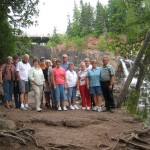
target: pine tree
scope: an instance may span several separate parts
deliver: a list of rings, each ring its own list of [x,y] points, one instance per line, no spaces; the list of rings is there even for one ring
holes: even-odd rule
[[[107,32],[107,24],[106,26],[107,22],[106,7],[105,9],[99,1],[97,2],[96,11],[96,18],[94,24],[94,33],[97,37],[98,36],[103,33],[106,32]]]

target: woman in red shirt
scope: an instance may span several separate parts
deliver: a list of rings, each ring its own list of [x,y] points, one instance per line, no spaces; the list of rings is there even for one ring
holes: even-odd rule
[[[56,69],[55,67],[52,71],[52,79],[54,86],[56,97],[57,107],[58,111],[61,111],[62,109],[60,106],[60,101],[61,101],[63,106],[63,110],[65,110],[66,112],[67,109],[65,105],[65,89],[67,88],[66,77],[66,72],[61,66],[61,62],[58,58],[56,61]]]

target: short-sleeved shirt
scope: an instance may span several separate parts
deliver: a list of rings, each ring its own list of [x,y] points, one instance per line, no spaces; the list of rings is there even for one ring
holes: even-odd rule
[[[66,71],[62,68],[61,67],[59,68],[53,68],[52,73],[53,77],[54,75],[55,84],[65,84]]]
[[[77,82],[77,75],[75,71],[73,69],[72,71],[68,70],[66,73],[66,77],[68,85],[68,87],[75,87]]]
[[[100,80],[103,81],[110,81],[111,77],[111,76],[115,75],[115,73],[114,69],[112,65],[105,65],[107,66],[103,66],[101,70],[101,75]]]
[[[96,69],[90,68],[92,69],[88,69],[87,73],[87,77],[89,78],[90,87],[101,86],[100,81],[100,76],[101,68],[100,67],[96,67]]]
[[[31,65],[27,62],[28,63],[24,63],[21,61],[19,62],[18,62],[16,67],[16,71],[19,72],[20,78],[21,80],[28,81],[29,73],[30,68],[31,70]]]
[[[61,67],[66,70],[65,71],[69,70],[68,69],[68,66],[69,62],[65,63],[66,64],[62,63],[61,62]]]
[[[78,72],[79,84],[80,86],[85,85],[87,85],[87,71],[85,72],[80,71]]]

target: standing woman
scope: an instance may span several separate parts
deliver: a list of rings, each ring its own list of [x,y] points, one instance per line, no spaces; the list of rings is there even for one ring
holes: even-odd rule
[[[6,108],[8,108],[8,109],[13,107],[12,102],[13,86],[13,82],[15,79],[15,68],[13,64],[13,60],[11,56],[8,56],[7,59],[7,63],[2,65],[1,71],[2,75],[4,95],[4,99]]]
[[[75,71],[73,69],[74,66],[73,63],[69,63],[68,65],[68,69],[66,73],[66,77],[68,86],[68,96],[69,106],[71,110],[78,109],[79,109],[77,105],[76,104],[76,96],[77,82],[77,75]]]
[[[96,106],[93,107],[94,112],[95,111],[99,111],[98,112],[102,111],[101,104],[102,106],[102,91],[100,81],[100,74],[101,70],[100,67],[97,67],[97,61],[95,60],[93,60],[91,61],[92,67],[91,69],[88,69],[87,74],[87,87],[90,91],[91,92],[89,93],[94,95],[94,101]]]
[[[43,72],[45,80],[44,88],[45,98],[46,103],[45,104],[46,107],[50,107],[50,90],[51,92],[50,85],[48,79],[48,74],[49,68],[52,64],[53,63],[49,60],[47,60],[45,61],[46,67],[47,68],[43,69]]]
[[[91,100],[89,92],[89,89],[87,87],[87,79],[86,74],[87,76],[87,71],[85,62],[81,62],[80,66],[81,68],[81,69],[78,73],[78,88],[80,91],[82,102],[82,109],[85,110],[85,109],[90,110],[91,106]]]
[[[56,104],[56,98],[55,91],[52,79],[52,71],[54,67],[55,69],[56,65],[56,60],[58,59],[54,58],[52,60],[52,65],[53,66],[49,67],[48,74],[48,78],[49,84],[51,88],[51,99],[52,105],[52,109],[57,109]]]
[[[39,61],[38,59],[34,59],[33,62],[33,67],[30,69],[29,74],[29,80],[30,78],[32,88],[34,92],[35,101],[36,107],[36,111],[40,112],[41,111],[43,110],[40,108],[41,102],[41,98],[43,94],[42,95],[43,91],[43,87],[45,79],[44,78],[43,72],[39,65]]]
[[[61,111],[62,109],[60,106],[60,101],[62,101],[63,109],[64,111],[68,110],[67,109],[65,105],[65,89],[67,89],[66,76],[66,72],[61,66],[61,62],[58,58],[56,62],[56,69],[55,67],[52,71],[52,79],[54,86],[56,96],[57,108],[58,111]]]

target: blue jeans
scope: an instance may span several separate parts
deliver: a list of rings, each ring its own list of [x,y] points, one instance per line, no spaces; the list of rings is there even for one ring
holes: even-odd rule
[[[52,84],[51,93],[52,104],[52,108],[57,108],[56,105],[56,95],[55,90],[53,85]]]
[[[56,84],[56,88],[55,95],[56,93],[55,97],[56,95],[56,101],[60,101],[61,102],[65,101],[65,89],[64,84]]]
[[[13,88],[13,81],[11,80],[3,80],[3,84],[4,96],[4,100],[7,101],[11,101],[12,100]]]
[[[76,87],[68,87],[68,98],[69,102],[71,100],[76,100]]]

